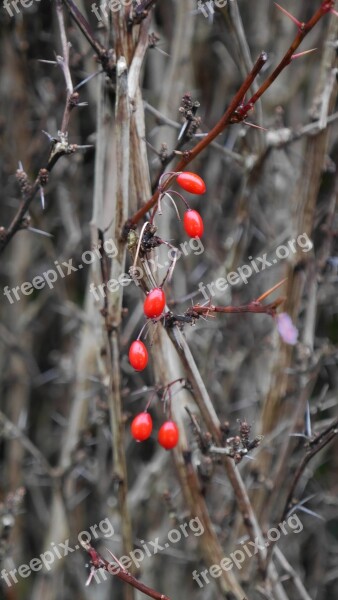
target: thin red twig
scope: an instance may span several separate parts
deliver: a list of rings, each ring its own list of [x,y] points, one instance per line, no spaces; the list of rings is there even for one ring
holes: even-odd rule
[[[160,593],[144,584],[138,580],[125,569],[117,564],[111,563],[106,560],[87,542],[82,542],[83,548],[88,552],[93,568],[98,569],[102,568],[111,574],[116,576],[126,583],[137,589],[149,597],[155,600],[171,600],[165,595]]]

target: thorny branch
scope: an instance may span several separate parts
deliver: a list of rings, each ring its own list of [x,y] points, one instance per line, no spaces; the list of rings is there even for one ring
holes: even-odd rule
[[[67,95],[61,128],[57,138],[52,137],[47,134],[51,143],[51,148],[49,158],[46,166],[41,168],[34,183],[30,183],[26,174],[20,166],[16,175],[21,190],[22,200],[19,208],[8,228],[0,227],[0,253],[4,250],[15,234],[20,230],[29,227],[30,219],[27,213],[30,205],[38,193],[43,194],[43,188],[48,184],[48,176],[57,162],[62,156],[69,155],[86,146],[79,146],[76,144],[69,144],[67,132],[71,111],[79,105],[79,93],[74,91],[69,66],[69,45],[67,40],[63,14],[61,0],[57,0],[56,11],[59,25],[63,57],[57,56],[57,63],[63,71],[66,85]]]
[[[313,439],[306,443],[306,453],[299,464],[294,476],[283,512],[281,520],[284,519],[292,507],[294,494],[296,487],[309,461],[333,439],[338,434],[338,418],[334,422],[323,431],[317,434]]]
[[[318,22],[321,18],[333,9],[334,4],[334,0],[323,0],[321,5],[307,23],[300,24],[298,33],[276,68],[273,72],[265,81],[245,105],[244,100],[246,94],[267,60],[267,54],[263,51],[254,65],[252,70],[244,81],[225,112],[223,116],[211,131],[191,150],[184,153],[174,170],[181,171],[201,153],[217,136],[223,132],[226,127],[233,123],[238,123],[244,121],[249,113],[254,109],[255,104],[263,94],[272,84],[281,72],[289,65],[296,50],[306,36]],[[130,228],[136,225],[157,202],[161,191],[158,188],[153,195],[126,223],[123,230],[122,235],[125,239]],[[171,181],[169,178],[164,187],[167,188]]]
[[[96,570],[101,568],[105,570],[109,573],[115,575],[120,579],[126,583],[137,589],[149,597],[155,600],[169,600],[168,597],[147,586],[138,580],[118,563],[114,556],[115,564],[109,562],[100,555],[89,543],[82,541],[81,543],[83,547],[89,554],[93,569]],[[90,583],[90,577],[88,581]]]

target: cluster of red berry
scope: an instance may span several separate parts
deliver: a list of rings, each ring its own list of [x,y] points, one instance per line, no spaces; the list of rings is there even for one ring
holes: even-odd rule
[[[162,314],[166,304],[166,299],[165,294],[160,286],[151,290],[147,295],[145,299],[143,308],[145,316],[150,319],[158,319]],[[131,425],[131,434],[136,441],[143,441],[149,438],[152,432],[153,423],[151,417],[147,411],[137,414]],[[195,174],[190,172],[182,172],[177,174],[176,181],[181,188],[188,192],[196,194],[203,194],[206,190],[206,186],[202,178]],[[129,351],[129,361],[132,367],[137,371],[141,371],[145,369],[148,363],[148,352],[146,346],[141,340],[138,339],[132,342]],[[204,229],[203,221],[201,215],[196,211],[191,209],[182,197],[187,207],[183,222],[185,231],[189,237],[201,237],[203,233]],[[176,423],[171,420],[167,420],[161,427],[158,433],[158,441],[161,446],[168,450],[173,448],[177,445],[179,437],[179,432]]]
[[[176,180],[180,187],[186,191],[191,193],[200,195],[205,193],[206,189],[205,183],[202,178],[195,174],[190,172],[182,172],[177,176]],[[188,236],[194,238],[203,236],[204,226],[201,215],[195,210],[188,208],[184,215],[184,221],[183,219],[184,228]]]
[[[133,420],[131,426],[131,433],[135,440],[140,442],[149,438],[152,432],[153,424],[152,419],[149,413],[145,411],[138,414]],[[174,421],[170,420],[164,422],[160,428],[158,434],[158,443],[167,450],[174,448],[178,444],[179,434],[178,427]]]

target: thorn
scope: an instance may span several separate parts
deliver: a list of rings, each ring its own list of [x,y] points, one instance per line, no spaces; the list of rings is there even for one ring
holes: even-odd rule
[[[89,576],[86,581],[85,586],[89,586],[93,577],[95,570],[96,569],[92,568],[91,569]]]
[[[302,23],[291,14],[285,9],[275,2],[275,5],[287,16],[301,29],[303,25]]]
[[[325,521],[325,520],[322,516],[315,512],[303,506],[299,506],[298,509],[298,510],[315,517],[321,520]]]
[[[27,229],[33,232],[53,239],[54,235],[32,227],[28,227]]]
[[[247,125],[248,126],[259,129],[265,131],[269,131],[269,130],[265,128],[255,124],[248,122],[244,120],[243,123]]]
[[[311,419],[309,402],[307,401],[306,407],[305,420],[305,431],[308,438],[311,438],[312,434]]]
[[[185,134],[188,127],[190,123],[191,122],[187,120],[182,126],[177,139],[178,139],[179,142]]]
[[[210,307],[211,304],[211,297],[202,304],[200,306],[204,307],[208,305],[208,303]]]
[[[18,163],[18,170],[22,171],[22,172],[24,171],[22,162],[20,160]]]
[[[287,278],[285,278],[282,280],[274,286],[265,292],[258,298],[257,298],[255,302],[262,302],[266,297],[272,293],[281,286],[287,281]]]
[[[45,208],[45,200],[43,188],[44,187],[40,186],[40,195],[42,210],[46,209]]]
[[[47,132],[44,130],[42,130],[42,133],[46,135],[50,142],[51,142],[55,143],[57,140],[56,138],[52,136]]]
[[[170,54],[169,54],[157,46],[155,46],[157,45],[153,46],[153,49],[157,50],[159,52],[164,55],[168,57],[170,57]]]
[[[76,149],[78,150],[92,148],[96,147],[92,144],[90,145],[76,145]]]
[[[98,75],[104,73],[104,70],[102,70],[92,74],[87,77],[82,81],[74,87],[74,92],[84,85],[92,79]]]
[[[38,59],[38,63],[39,62],[47,64],[57,65],[58,63],[55,61],[40,59]]]
[[[317,50],[317,48],[313,48],[315,49],[311,49],[298,53],[294,54],[291,56],[291,60],[293,60],[297,58],[301,57],[305,55],[313,52]]]
[[[124,573],[126,573],[128,572],[115,555],[106,547],[105,547],[107,551],[111,556],[116,563],[117,564],[118,564],[121,569]]]

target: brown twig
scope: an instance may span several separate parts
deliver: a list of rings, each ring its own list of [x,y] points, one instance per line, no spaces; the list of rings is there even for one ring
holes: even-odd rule
[[[72,0],[62,0],[68,9],[72,18],[76,23],[79,28],[97,55],[101,59],[101,63],[108,76],[111,76],[114,71],[115,74],[115,61],[113,65],[106,61],[109,57],[108,55],[109,53],[107,49],[101,45],[99,41],[95,37],[94,33],[90,25],[81,12]]]
[[[130,573],[117,564],[111,563],[104,559],[89,543],[82,541],[81,543],[83,547],[89,554],[94,570],[102,568],[111,574],[115,575],[120,579],[126,583],[137,589],[149,597],[155,600],[169,600],[168,597],[147,586],[138,580]]]
[[[149,12],[156,2],[156,0],[142,0],[136,7],[132,9],[131,13],[128,20],[128,26],[130,30],[134,26],[132,25],[140,24],[142,20],[148,16]]]
[[[311,441],[307,443],[307,448],[306,453],[299,465],[294,476],[288,495],[282,515],[281,521],[285,518],[287,514],[292,507],[293,496],[296,487],[309,461],[337,435],[338,431],[338,419],[337,419],[322,432],[316,435]]]
[[[62,120],[61,132],[65,134],[68,130],[68,126],[71,110],[78,104],[79,94],[74,90],[69,65],[69,50],[70,46],[67,40],[64,18],[62,3],[62,0],[57,0],[56,7],[56,13],[59,25],[61,43],[63,56],[57,56],[57,61],[62,70],[65,79],[67,95],[66,103]]]
[[[0,230],[0,253],[4,250],[12,238],[19,230],[27,228],[28,224],[25,221],[26,214],[31,203],[40,189],[46,185],[48,181],[48,176],[59,159],[63,156],[75,153],[81,147],[75,144],[69,144],[66,135],[61,134],[59,140],[52,138],[52,147],[46,167],[41,168],[35,181],[32,185],[28,185],[26,190],[22,192],[23,199],[17,212],[7,229],[3,227]],[[22,172],[20,168],[17,172],[17,177]]]
[[[237,306],[219,306],[209,305],[203,306],[199,305],[195,305],[188,309],[187,314],[208,316],[210,312],[211,313],[223,313],[227,314],[246,313],[261,313],[270,315],[274,316],[277,308],[280,304],[284,302],[284,298],[280,298],[266,305],[263,305],[256,301],[254,301],[247,305]]]

